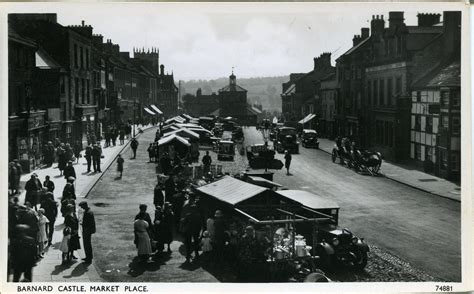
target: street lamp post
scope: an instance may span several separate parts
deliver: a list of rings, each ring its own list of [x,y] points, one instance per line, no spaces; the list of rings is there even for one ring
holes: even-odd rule
[[[136,135],[136,99],[134,99],[133,114],[133,137],[137,136]]]

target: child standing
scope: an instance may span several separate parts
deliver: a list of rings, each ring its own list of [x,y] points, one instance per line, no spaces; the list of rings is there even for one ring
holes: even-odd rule
[[[200,242],[201,248],[203,252],[202,255],[204,261],[209,261],[210,257],[210,252],[211,254],[213,247],[212,249],[211,239],[208,231],[204,231]]]
[[[124,160],[119,153],[117,160],[117,171],[120,173],[119,178],[122,178],[122,176]]]
[[[69,251],[69,243],[71,236],[71,228],[69,227],[65,227],[63,231],[63,238],[59,248],[61,250],[62,254],[62,264],[65,264],[67,260],[68,261],[70,260]]]
[[[48,218],[44,215],[45,211],[42,207],[38,211],[38,224],[39,228],[38,233],[38,256],[42,258],[44,255],[44,249],[45,245],[48,241],[48,234],[47,229],[50,227],[46,225],[50,222],[49,221]]]

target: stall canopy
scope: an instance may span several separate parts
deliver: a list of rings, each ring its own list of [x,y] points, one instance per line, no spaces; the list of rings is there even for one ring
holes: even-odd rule
[[[190,120],[195,119],[193,117],[187,114],[181,114],[181,117],[186,118],[184,119]]]
[[[184,128],[180,128],[180,129],[168,132],[169,133],[164,134],[164,136],[167,136],[175,134],[182,137],[186,137],[199,139],[200,135],[195,132],[191,130]]]
[[[331,200],[315,194],[306,191],[300,190],[283,190],[275,192],[287,198],[297,202],[305,206],[310,208],[325,209],[338,209],[339,205],[335,202]]]
[[[297,123],[302,124],[304,124],[308,122],[314,118],[315,117],[317,116],[314,114],[309,114]]]
[[[181,129],[180,128],[174,125],[166,125],[168,126],[164,126],[162,129],[162,132],[165,133],[177,130]]]
[[[224,177],[216,181],[198,188],[197,190],[218,200],[227,203],[231,205],[235,205],[268,190],[267,188],[262,187],[251,184],[234,178],[230,176],[224,176]]]
[[[283,186],[277,183],[266,179],[261,177],[255,176],[248,176],[249,182],[263,187],[272,188],[277,187],[281,187]]]
[[[158,141],[158,146],[161,146],[169,144],[173,142],[178,142],[189,147],[191,144],[184,138],[175,134],[172,135],[163,137]]]
[[[148,114],[152,115],[156,115],[156,113],[155,113],[148,108],[146,107],[144,107],[144,109]]]
[[[180,123],[184,123],[185,121],[185,119],[181,117],[177,116],[172,118],[171,118],[165,121],[166,124],[173,123],[173,122]]]
[[[163,112],[156,106],[152,104],[150,106],[155,112],[159,114],[163,114]]]

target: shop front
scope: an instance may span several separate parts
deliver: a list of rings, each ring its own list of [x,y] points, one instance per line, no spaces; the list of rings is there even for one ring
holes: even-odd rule
[[[97,125],[97,115],[95,106],[79,106],[81,107],[76,106],[76,114],[79,119],[76,122],[78,133],[76,136],[76,140],[80,142],[83,146],[97,141],[99,137],[98,138]]]
[[[29,170],[33,170],[39,167],[43,164],[42,160],[43,154],[43,146],[46,142],[45,141],[45,133],[46,129],[45,122],[45,115],[46,111],[38,111],[34,112],[30,112],[28,119],[27,140],[27,147],[29,155]],[[25,149],[23,140],[19,141],[23,154]],[[24,154],[22,158],[25,158]]]
[[[27,122],[26,118],[14,116],[9,118],[8,133],[8,154],[9,162],[18,159],[24,170],[28,170],[29,168],[28,152],[27,135],[26,137]]]

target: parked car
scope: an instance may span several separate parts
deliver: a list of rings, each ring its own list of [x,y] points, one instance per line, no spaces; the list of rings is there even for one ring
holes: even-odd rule
[[[277,130],[275,146],[276,151],[280,153],[282,153],[286,150],[287,150],[292,153],[299,153],[299,145],[297,139],[297,133],[295,128],[289,127],[281,127],[277,129]]]
[[[308,148],[315,147],[313,148],[319,149],[319,142],[317,137],[317,133],[315,130],[309,129],[303,129],[302,135],[301,138],[301,143],[303,147]]]
[[[218,160],[228,160],[232,161],[234,160],[235,150],[235,145],[233,141],[229,140],[220,140],[218,143],[218,154],[217,156]]]

